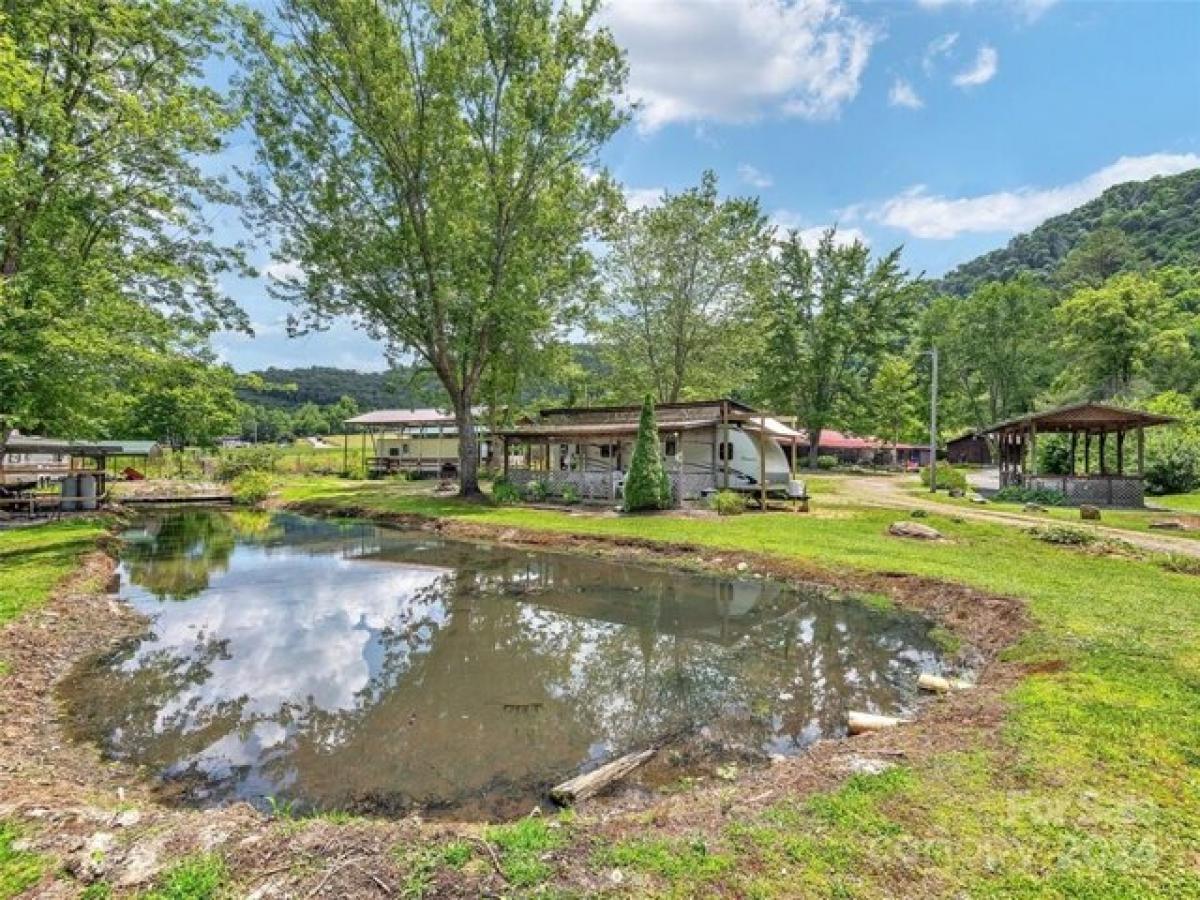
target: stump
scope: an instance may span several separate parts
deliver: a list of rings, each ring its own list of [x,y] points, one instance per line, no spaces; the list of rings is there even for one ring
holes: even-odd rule
[[[920,689],[937,693],[947,693],[951,691],[966,690],[975,687],[972,683],[964,680],[947,678],[927,673],[923,673],[919,676],[917,684]]]
[[[1084,504],[1079,507],[1081,520],[1099,521],[1102,517],[1098,507],[1091,505]]]

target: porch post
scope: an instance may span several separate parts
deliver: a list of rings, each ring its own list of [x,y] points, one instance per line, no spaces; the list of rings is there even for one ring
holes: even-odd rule
[[[1124,476],[1124,453],[1123,448],[1125,436],[1125,430],[1117,431],[1117,476]]]
[[[728,404],[726,400],[722,400],[721,405],[721,426],[720,430],[721,448],[721,455],[723,459],[722,489],[728,489],[729,485],[729,472],[730,464],[728,418]]]
[[[506,435],[501,435],[501,445],[503,456],[503,474],[506,480],[509,475],[509,456],[507,440],[508,440]]]
[[[1076,461],[1077,441],[1078,433],[1074,429],[1071,433],[1070,442],[1070,453],[1069,474],[1074,477],[1076,470]]]
[[[676,489],[677,497],[680,506],[682,506],[683,494],[683,466],[684,452],[682,436],[682,431],[675,432],[676,450],[676,464],[677,484]]]
[[[1038,475],[1037,449],[1037,427],[1035,421],[1031,421],[1029,430],[1030,438],[1030,459],[1029,472],[1032,477]]]
[[[1099,439],[1099,475],[1107,475],[1106,459],[1105,456],[1107,431],[1101,429]]]
[[[767,494],[766,473],[766,418],[765,413],[760,416],[759,456],[760,455],[759,465],[760,481],[760,505],[762,510],[766,511]]]

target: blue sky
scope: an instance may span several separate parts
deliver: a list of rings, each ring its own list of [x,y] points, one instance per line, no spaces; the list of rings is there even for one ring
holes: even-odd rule
[[[1107,185],[1200,167],[1200,0],[1093,2],[1089,0],[913,0],[908,3],[819,0],[609,0],[604,19],[630,56],[630,94],[642,100],[639,117],[603,150],[602,161],[623,184],[632,203],[649,203],[662,191],[694,185],[705,168],[715,169],[726,193],[757,194],[774,222],[813,233],[832,222],[881,251],[903,244],[908,268],[936,275],[1098,195]],[[214,342],[221,356],[239,369],[317,364],[377,370],[385,365],[381,347],[346,325],[298,340],[285,337],[286,306],[267,297],[268,247],[255,252],[264,277],[228,285],[256,324],[256,339],[221,334]],[[219,164],[249,161],[249,141],[239,137]],[[219,216],[217,229],[226,239],[240,236],[236,214]]]

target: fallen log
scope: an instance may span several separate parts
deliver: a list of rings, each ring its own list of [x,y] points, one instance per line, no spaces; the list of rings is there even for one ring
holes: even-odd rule
[[[649,760],[656,752],[655,747],[626,755],[603,765],[593,770],[576,776],[552,788],[550,792],[550,798],[560,805],[565,806],[590,798],[625,776]]]
[[[973,683],[959,679],[952,679],[934,675],[929,673],[923,673],[919,676],[917,684],[920,689],[937,693],[946,693],[952,691],[967,690],[974,687]]]
[[[889,716],[852,711],[848,715],[848,732],[852,735],[868,732],[872,732],[907,724],[910,720]]]

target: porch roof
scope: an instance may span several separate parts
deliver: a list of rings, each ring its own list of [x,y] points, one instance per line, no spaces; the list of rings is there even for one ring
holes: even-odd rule
[[[1136,428],[1172,423],[1176,420],[1172,417],[1095,402],[1083,402],[1027,414],[997,423],[983,430],[984,435],[1026,431],[1033,427],[1042,432],[1054,433],[1115,431],[1124,431]]]
[[[636,436],[638,429],[638,422],[635,420],[626,422],[566,424],[548,424],[532,423],[518,426],[498,432],[507,439],[525,439],[542,438],[558,440],[573,438],[595,438]],[[717,418],[679,422],[658,422],[658,430],[659,434],[712,428],[721,425],[721,420]]]

